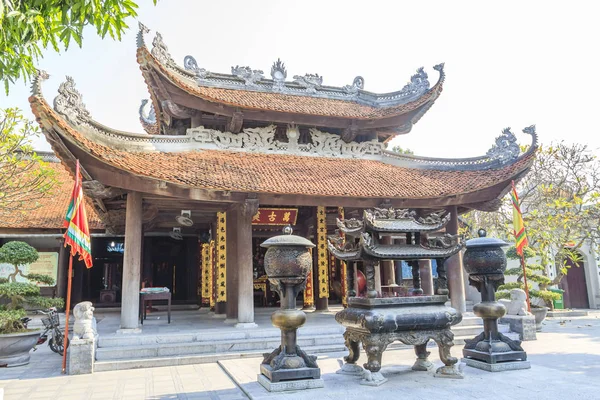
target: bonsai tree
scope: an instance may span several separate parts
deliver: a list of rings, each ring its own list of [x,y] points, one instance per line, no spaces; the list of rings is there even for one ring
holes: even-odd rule
[[[547,287],[553,284],[553,280],[547,274],[546,268],[541,264],[528,263],[527,260],[536,256],[535,251],[527,246],[524,250],[526,268],[525,269],[528,282],[530,299],[535,298],[541,299],[550,309],[553,309],[553,300],[560,300],[560,294],[552,292]],[[517,276],[517,281],[506,283],[500,286],[496,294],[496,298],[501,298],[510,299],[510,290],[517,288],[525,290],[523,268],[519,265],[518,267],[506,269],[505,275]],[[517,253],[514,245],[508,249],[506,255],[508,259],[516,260],[520,260],[520,256]],[[538,289],[532,289],[532,283],[537,283]],[[533,303],[531,307],[536,307]]]
[[[9,282],[14,283],[16,282],[17,275],[25,276],[20,268],[21,266],[32,263],[38,260],[39,256],[37,250],[25,242],[17,241],[12,241],[7,243],[0,248],[0,263],[6,263],[12,265],[16,270],[8,276]]]
[[[41,308],[58,307],[63,307],[64,303],[63,299],[59,298],[54,299],[41,296],[38,284],[43,283],[49,285],[54,285],[54,278],[40,274],[24,274],[20,267],[26,264],[34,262],[38,259],[38,254],[36,250],[25,242],[12,241],[7,243],[0,248],[0,262],[14,265],[15,271],[8,276],[10,277],[0,279],[0,300],[4,300],[4,304],[0,306],[0,334],[13,333],[24,331],[25,328],[21,321],[25,314],[24,306]],[[16,278],[19,274],[23,277],[29,280],[29,282],[16,282]]]

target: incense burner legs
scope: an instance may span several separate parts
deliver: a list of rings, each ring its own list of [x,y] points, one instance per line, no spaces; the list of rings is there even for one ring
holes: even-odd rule
[[[436,370],[435,377],[464,378],[456,366],[458,359],[450,355],[450,349],[454,345],[453,340],[454,336],[449,328],[440,330],[412,331],[385,333],[371,333],[348,328],[344,334],[345,341],[350,353],[344,359],[345,363],[339,373],[353,375],[362,375],[361,384],[371,386],[379,386],[388,380],[380,373],[382,356],[388,345],[395,341],[399,341],[405,344],[414,346],[415,353],[417,358],[412,368],[415,371],[428,371],[433,367],[433,363],[429,360],[430,353],[427,349],[427,344],[431,339],[438,345],[440,358],[444,365]],[[360,356],[359,347],[360,342],[367,355],[367,361],[363,366],[365,370],[361,373],[361,368],[356,364]]]

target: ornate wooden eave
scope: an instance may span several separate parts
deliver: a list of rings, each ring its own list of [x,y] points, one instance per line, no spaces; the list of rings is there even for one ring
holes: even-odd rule
[[[350,142],[359,131],[373,130],[384,140],[399,134],[408,133],[414,125],[434,103],[442,91],[445,78],[442,63],[434,67],[440,74],[438,82],[430,88],[427,75],[421,67],[407,85],[397,92],[378,94],[363,90],[364,79],[358,76],[351,85],[336,87],[322,85],[322,77],[316,75],[294,76],[294,82],[286,81],[287,72],[283,63],[279,60],[272,66],[271,79],[265,78],[260,71],[238,66],[232,68],[232,74],[211,73],[199,67],[193,57],[187,56],[184,61],[184,67],[177,66],[158,32],[154,38],[152,51],[145,46],[144,35],[149,29],[139,24],[137,59],[150,92],[153,106],[159,122],[163,118],[169,119],[169,114],[161,104],[165,101],[171,101],[181,106],[231,118],[242,113],[244,119],[251,120],[298,124],[342,129],[342,138]]]

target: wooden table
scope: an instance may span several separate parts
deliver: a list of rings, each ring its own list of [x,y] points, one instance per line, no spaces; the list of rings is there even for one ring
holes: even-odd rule
[[[167,292],[153,293],[149,292],[147,293],[140,293],[140,313],[141,323],[143,326],[143,322],[146,317],[146,311],[145,302],[153,300],[168,300],[168,322],[170,325],[171,317],[171,292]]]

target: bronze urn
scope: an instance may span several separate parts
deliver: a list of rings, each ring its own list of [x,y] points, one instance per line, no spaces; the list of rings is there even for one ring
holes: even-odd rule
[[[277,382],[294,381],[289,390],[305,388],[322,387],[322,381],[320,377],[320,370],[316,363],[316,356],[307,355],[297,344],[297,329],[305,323],[307,317],[303,311],[296,309],[296,298],[299,292],[305,288],[308,274],[312,267],[312,256],[309,249],[316,246],[304,237],[292,235],[292,230],[289,226],[284,229],[284,234],[270,238],[260,245],[267,249],[264,259],[264,266],[270,283],[280,297],[281,308],[271,315],[272,324],[281,330],[281,345],[271,353],[265,354],[260,370],[259,383],[272,392]],[[314,381],[302,387],[298,380],[309,380]]]
[[[469,360],[474,360],[488,364],[493,364],[511,361],[526,361],[526,354],[520,345],[520,341],[512,340],[498,331],[498,319],[506,315],[506,307],[495,299],[495,293],[498,286],[504,283],[504,274],[507,264],[506,256],[502,248],[509,244],[497,238],[487,238],[485,230],[480,229],[478,238],[471,239],[466,242],[466,250],[463,257],[464,268],[469,275],[469,284],[477,288],[481,295],[482,301],[473,307],[474,314],[484,319],[484,331],[473,339],[465,341],[463,352],[469,366]]]

